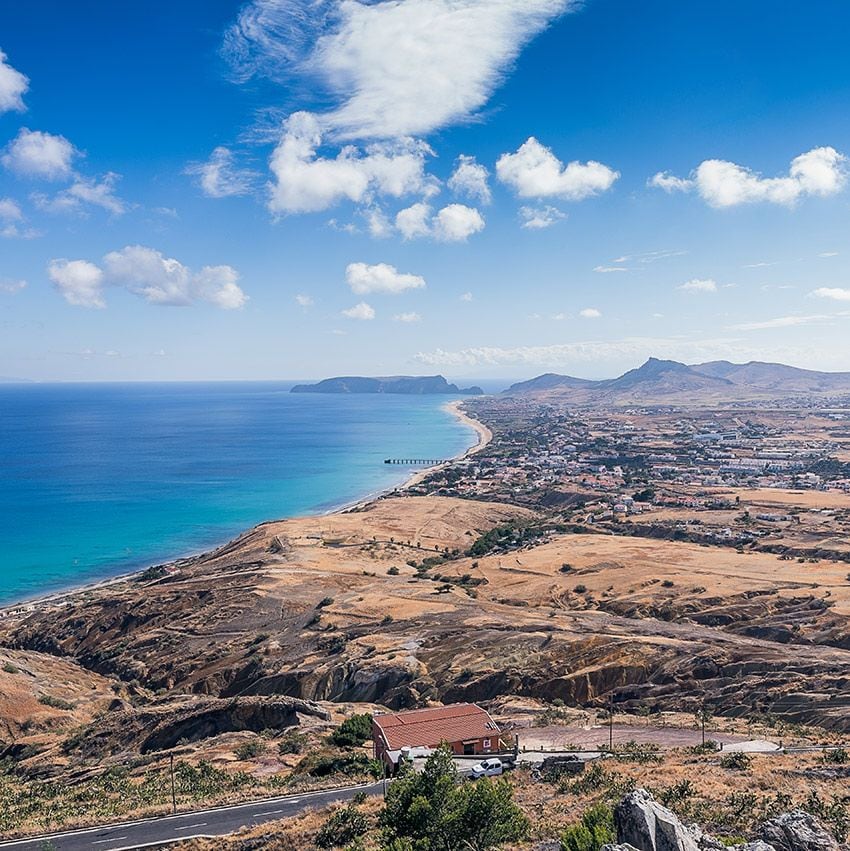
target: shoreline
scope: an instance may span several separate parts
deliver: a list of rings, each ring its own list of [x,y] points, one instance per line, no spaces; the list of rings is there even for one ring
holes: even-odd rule
[[[461,408],[464,400],[458,399],[440,406],[476,432],[477,442],[462,452],[440,464],[418,470],[401,483],[334,507],[322,512],[261,521],[214,547],[203,549],[197,552],[150,564],[122,573],[87,582],[33,597],[27,597],[0,605],[0,620],[27,613],[47,605],[60,605],[77,595],[94,592],[115,585],[130,581],[152,567],[170,568],[184,562],[201,558],[233,543],[253,529],[266,523],[310,517],[322,517],[344,513],[364,507],[379,499],[389,496],[403,496],[407,489],[419,483],[424,477],[448,464],[464,459],[484,448],[492,438],[492,432],[482,423],[466,414]]]

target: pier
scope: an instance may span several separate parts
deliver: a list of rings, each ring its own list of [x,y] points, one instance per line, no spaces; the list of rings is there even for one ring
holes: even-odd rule
[[[414,466],[434,466],[447,463],[445,459],[420,459],[388,458],[383,462],[386,464],[390,464]]]

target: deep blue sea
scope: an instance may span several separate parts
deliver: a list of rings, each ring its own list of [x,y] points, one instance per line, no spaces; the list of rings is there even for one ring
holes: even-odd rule
[[[443,409],[447,397],[289,394],[290,383],[257,383],[0,385],[0,603],[33,597],[203,550],[221,543],[260,521],[328,510],[398,484],[410,474],[409,468],[383,464],[385,457],[451,458],[476,442],[474,432]]]

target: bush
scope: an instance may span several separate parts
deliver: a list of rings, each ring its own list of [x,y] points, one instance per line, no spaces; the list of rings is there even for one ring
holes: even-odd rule
[[[845,764],[850,762],[850,751],[849,751],[843,747],[839,747],[823,751],[822,759],[824,763],[841,764]]]
[[[280,741],[278,745],[278,750],[281,755],[292,754],[299,754],[303,752],[307,744],[307,737],[302,733],[296,731],[292,731],[285,734]]]
[[[75,704],[60,698],[57,698],[47,694],[40,696],[38,700],[40,704],[54,708],[67,711],[73,710],[75,708]]]
[[[265,744],[259,739],[255,739],[244,742],[238,746],[235,752],[236,758],[242,761],[255,758],[265,751]]]
[[[584,812],[581,821],[567,828],[561,836],[561,851],[599,851],[605,845],[616,842],[616,832],[614,826],[613,813],[610,807],[604,804],[597,804]]]
[[[315,609],[321,609],[333,604],[335,598],[329,597],[325,597],[316,605]]]
[[[372,735],[372,716],[369,712],[362,714],[355,714],[346,719],[342,724],[331,733],[330,740],[336,745],[342,747],[355,747],[363,745]]]
[[[399,575],[400,572],[398,567],[392,566],[387,570],[387,574],[391,576],[395,576]]]
[[[327,777],[335,775],[342,775],[347,777],[370,776],[376,778],[382,777],[382,766],[379,762],[370,758],[363,752],[338,751],[330,752],[309,752],[298,764],[295,769],[296,774],[306,774],[312,777]]]
[[[750,768],[752,760],[745,752],[730,752],[721,757],[720,764],[722,768],[730,770],[745,771]]]
[[[380,624],[385,626],[390,624],[393,623],[394,619],[392,615],[389,614],[385,615]]]
[[[316,834],[315,843],[318,848],[326,849],[345,846],[364,835],[369,830],[369,820],[353,804],[349,805],[334,812],[325,822]]]
[[[575,593],[580,594],[585,594],[588,589],[584,584],[578,584],[573,589]]]
[[[2,669],[3,671],[10,674],[15,674],[19,673],[19,669],[15,665],[8,661],[3,664]]]

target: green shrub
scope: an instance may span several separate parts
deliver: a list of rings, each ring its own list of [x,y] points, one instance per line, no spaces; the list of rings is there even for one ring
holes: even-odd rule
[[[237,747],[235,754],[239,760],[247,760],[255,758],[260,755],[265,751],[265,743],[259,739],[254,739],[249,741],[244,742]]]
[[[307,736],[297,731],[292,731],[285,734],[280,741],[278,745],[278,750],[281,755],[292,754],[299,754],[303,752],[308,742]]]
[[[342,724],[331,733],[330,738],[335,745],[342,747],[354,747],[361,746],[372,737],[372,716],[369,712],[361,714],[355,714],[346,719]]]
[[[616,832],[614,826],[613,813],[611,808],[604,804],[597,804],[584,812],[581,821],[567,828],[561,836],[561,851],[598,851],[607,844],[616,842]]]
[[[73,710],[75,708],[75,704],[60,698],[45,694],[39,697],[39,703],[54,708],[67,711]]]
[[[730,770],[744,771],[749,770],[752,761],[750,756],[743,752],[730,752],[721,757],[720,764],[722,768]]]
[[[363,836],[369,830],[369,820],[352,803],[333,813],[324,823],[317,833],[315,839],[315,843],[318,848],[327,849],[345,846]]]
[[[2,669],[3,671],[10,674],[15,674],[19,673],[19,669],[15,665],[8,661],[3,664]]]
[[[395,566],[391,566],[387,571],[387,574],[391,576],[396,576],[400,574],[399,568]]]

